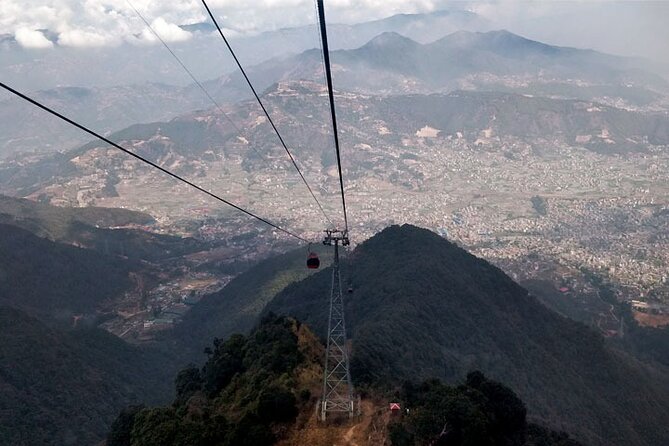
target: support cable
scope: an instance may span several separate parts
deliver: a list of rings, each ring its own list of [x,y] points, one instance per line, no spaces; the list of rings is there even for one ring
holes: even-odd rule
[[[126,0],[127,4],[133,9],[137,16],[141,19],[151,32],[162,44],[191,79],[207,97],[217,108],[219,111],[233,127],[239,136],[242,136],[242,131],[224,110],[221,105],[217,102],[205,88],[200,81],[196,78],[192,72],[182,61],[172,49],[153,28],[148,21],[133,4],[130,0]],[[263,156],[257,151],[253,145],[250,145],[251,149],[258,155],[261,157]]]
[[[325,68],[328,92],[333,126],[333,132],[337,159],[340,187],[341,191],[342,203],[346,232],[348,233],[348,223],[346,203],[344,189],[339,139],[333,87],[330,58],[324,7],[323,0],[317,0],[319,19],[321,34],[323,55],[325,63]]]
[[[127,154],[181,182],[225,204],[290,236],[307,243],[310,241],[265,219],[219,196],[188,180],[129,150],[88,128],[78,123],[16,90],[1,82],[0,87],[53,115],[75,127],[101,140]]]
[[[268,112],[256,90],[240,62],[226,37],[205,0],[201,0],[209,15],[242,74],[256,99],[287,154],[302,180],[309,191],[312,197],[317,204],[320,210],[326,219],[332,226],[334,228],[334,224],[327,214],[308,183],[302,172],[275,124]]]

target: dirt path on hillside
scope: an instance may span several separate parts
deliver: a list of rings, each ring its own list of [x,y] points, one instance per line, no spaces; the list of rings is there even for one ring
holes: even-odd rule
[[[289,437],[277,444],[283,446],[381,446],[387,443],[386,434],[389,415],[379,411],[379,406],[370,401],[362,400],[361,405],[361,416],[342,425],[324,425],[318,419],[317,413],[313,413],[300,429],[293,431]]]
[[[353,439],[356,429],[361,425],[357,424],[356,424],[349,429],[344,436],[343,441],[344,439],[344,446],[360,446]]]

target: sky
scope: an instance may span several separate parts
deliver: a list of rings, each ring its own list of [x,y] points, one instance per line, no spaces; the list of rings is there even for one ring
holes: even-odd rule
[[[0,34],[13,35],[24,48],[49,48],[55,44],[41,31],[47,29],[56,34],[58,45],[74,47],[86,47],[118,45],[124,42],[141,43],[148,38],[143,32],[145,27],[133,11],[133,7],[140,11],[161,33],[167,41],[189,39],[189,34],[177,26],[207,21],[206,13],[200,0],[165,1],[161,0],[1,0],[0,5]],[[250,1],[228,0],[208,0],[208,5],[213,9],[223,25],[230,30],[241,33],[249,33],[314,23],[315,7],[313,0],[262,0]],[[428,12],[438,8],[438,2],[430,0],[331,0],[325,3],[331,21],[350,23],[385,17],[402,12]]]
[[[669,1],[592,1],[510,0],[463,2],[440,0],[325,0],[328,22],[354,23],[387,17],[399,13],[429,12],[448,8],[471,9],[501,28],[549,43],[590,48],[616,54],[646,57],[669,64]],[[200,0],[0,0],[0,34],[12,36],[24,49],[43,50],[56,46],[82,48],[116,46],[126,43],[137,45],[151,45],[156,40],[133,11],[133,6],[139,10],[167,42],[177,42],[192,39],[193,35],[178,26],[207,21],[207,16]],[[315,23],[315,0],[209,0],[208,4],[229,33],[240,35]]]

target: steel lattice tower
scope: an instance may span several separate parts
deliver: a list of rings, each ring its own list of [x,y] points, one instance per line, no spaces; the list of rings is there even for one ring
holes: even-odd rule
[[[346,342],[346,334],[343,295],[341,281],[339,255],[339,244],[346,246],[350,243],[346,232],[327,230],[324,244],[334,246],[334,256],[330,302],[326,356],[323,384],[323,392],[321,400],[321,420],[325,421],[328,415],[332,413],[345,413],[352,418],[354,411],[353,388],[350,375],[349,364]]]

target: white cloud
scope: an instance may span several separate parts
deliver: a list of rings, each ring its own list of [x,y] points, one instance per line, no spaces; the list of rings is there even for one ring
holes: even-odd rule
[[[626,2],[577,0],[571,1],[489,0],[470,1],[434,0],[326,0],[327,19],[331,23],[353,23],[381,18],[400,13],[417,13],[449,8],[471,9],[485,17],[498,28],[504,28],[545,42],[593,48],[621,54],[636,54],[663,60],[669,59],[666,43],[669,37],[669,28],[665,23],[669,13],[669,1],[630,1]],[[0,34],[20,35],[25,47],[50,46],[38,30],[45,29],[58,35],[58,44],[74,47],[112,46],[125,42],[154,44],[156,40],[126,0],[0,0]],[[281,28],[316,24],[314,0],[207,0],[221,26],[238,34],[254,33]],[[177,42],[189,39],[191,35],[177,26],[210,21],[200,0],[129,0],[166,41]]]
[[[315,25],[316,19],[314,0],[258,0],[254,2],[234,0],[209,0],[208,3],[221,25],[227,28],[247,33],[306,25]],[[355,23],[363,21],[378,19],[399,13],[406,13],[429,12],[435,10],[439,1],[446,6],[448,0],[329,0],[325,2],[327,20],[331,23]]]
[[[53,43],[46,38],[42,32],[25,28],[18,28],[15,33],[15,39],[21,46],[25,48],[36,49],[40,49],[49,48],[53,47]]]
[[[175,1],[153,0],[130,0],[132,6],[125,0],[0,0],[0,33],[15,33],[18,28],[43,29],[65,34],[62,39],[72,45],[82,44],[86,46],[101,44],[114,44],[124,40],[132,40],[146,31],[144,23],[136,15],[132,5],[155,27],[161,27],[160,35],[167,40],[181,41],[189,38],[188,34],[178,29],[178,25],[209,21],[208,16],[200,0],[181,0]],[[208,4],[220,22],[221,26],[241,32],[255,32],[315,23],[315,9],[313,0],[257,0],[251,1],[229,0],[209,0]],[[352,22],[379,18],[398,13],[424,12],[435,9],[435,0],[328,0],[326,4],[328,20],[332,22]]]
[[[166,42],[180,42],[188,40],[193,36],[188,32],[182,29],[177,24],[169,23],[161,17],[154,20],[151,24],[151,26],[158,36]],[[153,42],[157,41],[155,35],[147,28],[142,33],[142,39]]]
[[[16,34],[20,30],[25,40],[37,40],[36,35],[30,36],[24,30],[33,30],[46,29],[58,35],[58,45],[83,48],[117,45],[124,41],[137,41],[137,37],[142,35],[146,27],[126,0],[0,0],[0,34]],[[161,0],[131,0],[133,4],[156,29],[164,40],[174,42],[190,39],[190,34],[177,25],[200,22],[205,19],[200,0],[182,0],[174,2],[168,2]]]
[[[58,40],[58,44],[63,46],[72,47],[89,48],[116,45],[121,42],[120,38],[113,36],[103,34],[95,30],[77,29],[71,29],[59,33]]]

